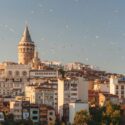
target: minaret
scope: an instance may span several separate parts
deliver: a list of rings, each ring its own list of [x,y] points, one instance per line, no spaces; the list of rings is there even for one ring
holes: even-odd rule
[[[41,62],[39,57],[38,56],[38,52],[36,50],[34,53],[34,57],[32,61],[32,69],[39,69],[41,65]]]
[[[26,26],[24,32],[20,41],[18,45],[18,63],[21,64],[29,64],[32,60],[34,56],[35,47],[34,43],[31,39],[30,34],[28,28],[28,26]]]

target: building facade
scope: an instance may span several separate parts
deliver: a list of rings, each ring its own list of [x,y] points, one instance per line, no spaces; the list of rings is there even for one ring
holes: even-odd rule
[[[0,77],[0,87],[1,87],[0,91],[0,95],[5,96],[15,96],[23,94],[24,92],[25,84],[26,86],[29,82],[29,74],[30,66],[28,65],[23,65],[15,63],[11,63],[7,62],[2,64],[4,65],[3,66]]]
[[[77,101],[77,100],[81,101],[85,103],[88,103],[88,81],[81,77],[77,77],[79,78],[69,79],[68,80],[62,79],[58,79],[58,112],[60,115],[61,118],[63,115],[63,108],[64,104],[68,104],[68,103]]]
[[[125,97],[125,78],[119,78],[115,76],[111,76],[110,81],[110,94],[116,95],[120,98],[118,99],[124,99]]]
[[[50,106],[54,107],[54,103],[55,105],[54,100],[54,91],[49,88],[46,88],[34,85],[28,85],[27,87],[26,85],[25,92],[25,96],[29,98],[30,99],[30,103],[39,104],[39,105],[42,104],[50,105]]]

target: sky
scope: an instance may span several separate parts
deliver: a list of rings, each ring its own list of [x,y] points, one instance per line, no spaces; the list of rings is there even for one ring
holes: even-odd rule
[[[7,61],[17,61],[17,47],[20,40],[25,27],[26,22],[28,24],[32,40],[35,42],[36,48],[38,50],[41,60],[50,60],[59,61],[63,63],[77,62],[81,62],[85,64],[95,65],[101,69],[110,72],[125,73],[125,0],[0,0],[0,62]]]

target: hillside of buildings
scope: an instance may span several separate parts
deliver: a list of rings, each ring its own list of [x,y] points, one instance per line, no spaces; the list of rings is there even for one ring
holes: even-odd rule
[[[18,62],[7,62],[7,61],[0,63],[0,122],[5,122],[8,120],[6,119],[16,122],[15,124],[20,123],[23,119],[26,123],[29,118],[33,124],[50,125],[55,124],[60,122],[64,122],[66,124],[75,122],[74,120],[75,116],[78,111],[84,110],[91,113],[90,108],[94,108],[94,111],[98,111],[96,109],[106,108],[107,101],[111,102],[110,108],[113,104],[113,106],[119,107],[119,111],[121,111],[124,115],[125,107],[125,80],[124,75],[120,74],[105,72],[107,71],[102,71],[97,68],[93,66],[84,64],[79,62],[75,62],[63,65],[59,62],[55,61],[45,61],[40,59],[37,51],[35,47],[35,43],[32,41],[29,30],[27,25],[20,40],[18,46]],[[115,112],[116,109],[112,108],[113,111]],[[105,110],[100,110],[104,111],[105,114]]]

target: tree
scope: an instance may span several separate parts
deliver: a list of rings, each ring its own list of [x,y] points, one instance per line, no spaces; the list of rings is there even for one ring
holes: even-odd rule
[[[107,125],[112,125],[110,124],[115,125],[119,125],[120,123],[120,107],[118,106],[113,105],[109,102],[107,102],[106,106],[106,110],[103,114],[103,123],[105,123]]]
[[[89,112],[90,112],[91,120],[92,121],[96,123],[93,123],[92,125],[95,124],[98,125],[99,124],[100,125],[102,121],[102,115],[105,110],[105,108],[104,107],[101,107],[101,108],[97,106],[96,107],[90,107]],[[91,124],[90,125],[91,125]]]
[[[112,114],[111,116],[111,120],[113,124],[114,125],[119,125],[120,123],[120,111],[119,110],[115,110]]]
[[[29,119],[30,120],[21,120],[16,123],[18,125],[33,125],[33,121]]]
[[[14,114],[11,113],[6,116],[8,120],[9,120],[13,121],[14,119]]]
[[[62,69],[60,69],[58,70],[61,75],[62,78],[65,78],[65,71]]]
[[[89,120],[89,116],[87,111],[86,110],[82,110],[78,112],[75,114],[74,123],[74,125],[87,125],[87,123]]]

